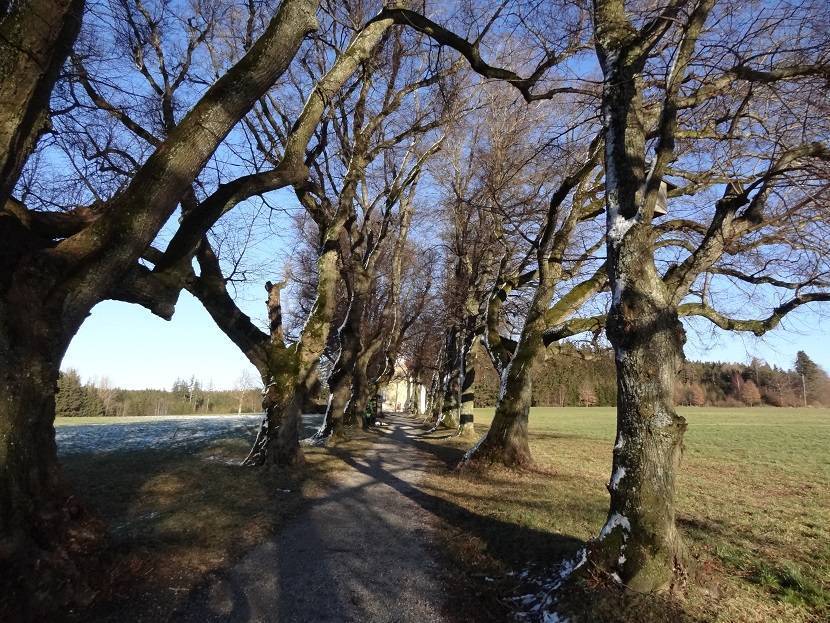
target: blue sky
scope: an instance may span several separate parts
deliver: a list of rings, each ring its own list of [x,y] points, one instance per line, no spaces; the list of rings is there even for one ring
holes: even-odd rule
[[[188,378],[193,374],[206,386],[212,382],[215,388],[232,388],[244,370],[248,370],[254,379],[258,378],[256,371],[238,349],[215,325],[199,302],[187,293],[182,293],[173,320],[165,321],[151,314],[139,306],[107,300],[97,305],[72,342],[63,362],[62,369],[75,368],[85,380],[106,376],[115,385],[126,388],[169,388],[177,377]]]
[[[85,380],[105,376],[115,385],[126,388],[169,388],[176,378],[194,375],[206,385],[212,382],[215,388],[232,388],[244,370],[248,370],[254,378],[258,378],[255,370],[230,340],[218,329],[199,303],[187,293],[182,293],[173,321],[168,322],[153,316],[141,307],[124,303],[108,301],[98,304],[73,341],[63,363],[63,369],[75,368]],[[718,330],[714,332],[705,324],[700,324],[703,335],[689,330],[686,353],[688,358],[744,362],[754,355],[789,369],[798,350],[804,350],[826,370],[830,370],[830,320],[806,309],[792,314],[786,321],[786,330],[778,329],[762,340],[746,335],[728,334]],[[253,295],[240,304],[255,319],[264,316],[264,289],[262,299],[258,302]]]

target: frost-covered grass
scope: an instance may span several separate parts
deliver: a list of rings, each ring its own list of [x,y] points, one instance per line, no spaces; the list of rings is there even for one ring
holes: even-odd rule
[[[763,621],[827,621],[830,587],[830,409],[738,409],[680,408],[689,421],[685,454],[678,480],[678,522],[696,563],[698,577],[681,598],[652,597],[624,598],[613,586],[586,597],[584,607],[586,620],[633,621],[650,620]],[[595,536],[606,521],[615,422],[614,409],[536,408],[530,414],[531,448],[539,470],[519,474],[498,468],[487,473],[435,474],[428,483],[430,491],[470,510],[467,541],[449,538],[448,545],[477,573],[503,577],[499,589],[522,592],[508,572],[527,570],[542,575],[576,553],[584,541]],[[477,428],[483,433],[492,416],[492,410],[477,410]]]
[[[156,449],[189,448],[195,447],[213,439],[224,437],[247,438],[255,436],[262,419],[262,415],[222,416],[172,416],[129,418],[60,418],[57,423],[56,436],[59,453],[64,456],[81,453],[101,453]]]

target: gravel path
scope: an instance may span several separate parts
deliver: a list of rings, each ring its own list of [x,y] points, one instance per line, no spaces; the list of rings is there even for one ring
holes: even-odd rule
[[[435,458],[410,440],[417,432],[413,420],[392,415],[377,440],[366,453],[356,457],[336,448],[330,450],[344,462],[334,487],[309,503],[304,511],[287,524],[276,539],[263,543],[228,570],[215,575],[191,595],[175,619],[186,621],[257,621],[283,623],[324,623],[335,622],[376,623],[437,623],[446,622],[444,584],[429,544],[431,535],[430,516],[415,485]]]

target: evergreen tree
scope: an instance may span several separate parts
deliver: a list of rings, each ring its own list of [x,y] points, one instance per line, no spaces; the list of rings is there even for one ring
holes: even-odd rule
[[[84,403],[84,392],[80,376],[77,371],[73,369],[68,370],[60,373],[58,383],[58,392],[56,395],[56,417],[73,417],[82,415]]]
[[[808,404],[827,404],[830,400],[830,379],[825,371],[814,362],[810,358],[804,351],[798,351],[795,362],[794,368],[796,373],[801,377],[802,388],[802,399]]]

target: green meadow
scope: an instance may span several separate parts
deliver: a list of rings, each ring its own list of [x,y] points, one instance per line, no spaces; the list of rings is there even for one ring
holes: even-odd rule
[[[678,521],[694,562],[694,578],[671,606],[647,598],[637,601],[620,595],[621,603],[595,604],[593,614],[597,620],[826,621],[830,599],[830,409],[747,409],[687,408],[680,411],[688,420],[684,454],[677,481]],[[540,565],[566,555],[574,542],[592,539],[604,522],[608,501],[607,491],[616,418],[612,408],[533,408],[530,417],[531,447],[538,469],[519,474],[498,470],[475,473],[434,474],[428,484],[436,494],[462,504],[480,518],[499,519],[501,534],[484,534],[479,547],[457,552],[474,570],[493,573],[532,561]],[[475,415],[482,434],[492,419],[492,409],[481,409]]]

